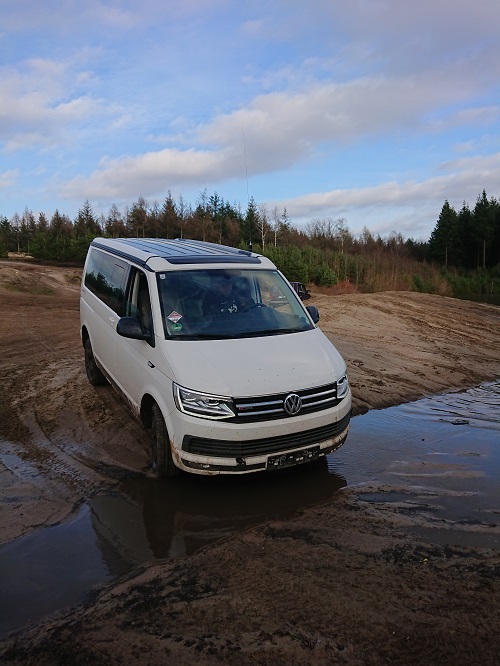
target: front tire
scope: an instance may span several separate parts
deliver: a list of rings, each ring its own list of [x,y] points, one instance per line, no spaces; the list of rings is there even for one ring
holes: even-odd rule
[[[107,379],[97,365],[94,356],[90,340],[88,337],[85,341],[84,345],[85,367],[88,380],[94,386],[103,385],[107,383]]]
[[[152,465],[158,477],[162,478],[175,476],[179,474],[180,470],[174,464],[168,435],[164,419],[160,409],[156,403],[152,408],[151,435],[152,457]]]

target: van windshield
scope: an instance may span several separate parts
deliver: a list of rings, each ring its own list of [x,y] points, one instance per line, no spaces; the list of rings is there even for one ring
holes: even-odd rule
[[[314,328],[298,297],[278,272],[272,270],[232,269],[205,269],[170,271],[158,273],[157,278],[165,337],[169,339],[217,339],[285,334],[309,330]]]

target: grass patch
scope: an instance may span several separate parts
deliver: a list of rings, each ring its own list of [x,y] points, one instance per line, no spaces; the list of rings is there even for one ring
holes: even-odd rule
[[[29,293],[35,295],[51,295],[55,294],[55,290],[52,288],[47,286],[29,285],[17,283],[10,282],[6,282],[3,286],[7,289],[11,291],[15,291],[25,293]]]

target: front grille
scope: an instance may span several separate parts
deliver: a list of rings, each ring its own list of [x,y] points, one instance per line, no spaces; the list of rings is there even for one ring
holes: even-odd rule
[[[244,458],[250,456],[258,456],[276,453],[297,448],[303,448],[341,435],[348,426],[350,419],[350,411],[348,414],[339,421],[331,424],[303,432],[295,433],[274,437],[237,442],[230,440],[221,440],[187,436],[183,440],[182,449],[187,452],[204,456],[230,458]]]
[[[337,397],[337,384],[335,382],[324,386],[265,396],[245,398],[234,398],[234,407],[237,416],[230,421],[242,423],[265,421],[281,418],[289,417],[284,408],[284,400],[291,392],[301,397],[302,403],[300,414],[304,414],[324,410],[336,406],[340,401]]]

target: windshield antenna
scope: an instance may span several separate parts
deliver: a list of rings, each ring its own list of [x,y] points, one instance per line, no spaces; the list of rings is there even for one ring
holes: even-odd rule
[[[244,151],[245,173],[246,177],[247,199],[247,211],[250,202],[249,191],[248,173],[247,164],[246,146],[245,139],[244,127],[242,122],[241,128],[242,130],[243,147]],[[248,246],[251,253],[252,251],[252,229],[251,218],[250,221],[249,235],[250,235]]]

